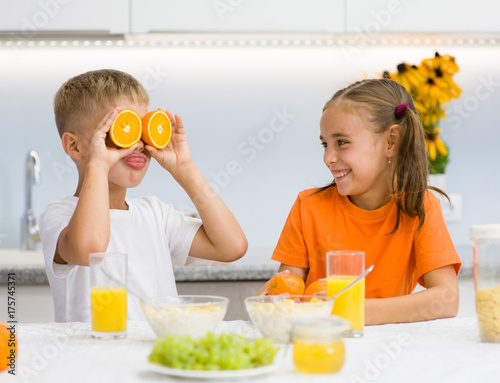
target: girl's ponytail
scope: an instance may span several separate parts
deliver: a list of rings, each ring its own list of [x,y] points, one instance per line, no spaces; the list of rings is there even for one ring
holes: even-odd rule
[[[402,211],[412,217],[418,217],[419,223],[417,230],[423,225],[425,219],[424,198],[427,187],[428,169],[428,165],[425,144],[425,138],[417,113],[409,107],[404,109],[401,118],[396,117],[396,123],[403,127],[400,139],[393,172],[394,186],[393,192],[398,211],[396,224],[392,232],[393,234],[398,228]]]

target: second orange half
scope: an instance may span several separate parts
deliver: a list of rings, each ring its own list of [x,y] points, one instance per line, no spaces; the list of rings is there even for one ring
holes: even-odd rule
[[[150,111],[143,117],[142,122],[143,131],[142,132],[142,140],[146,143],[158,149],[162,149],[166,147],[170,141],[172,136],[172,129],[171,122],[167,114],[163,110]]]

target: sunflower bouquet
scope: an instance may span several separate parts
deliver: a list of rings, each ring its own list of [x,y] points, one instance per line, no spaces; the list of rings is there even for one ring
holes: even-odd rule
[[[453,98],[459,98],[461,90],[453,80],[453,76],[459,69],[454,57],[447,55],[442,56],[436,52],[435,57],[422,60],[421,65],[411,65],[404,62],[397,66],[397,71],[393,73],[385,71],[382,77],[392,79],[405,87],[414,99],[415,105],[420,117],[425,134],[427,151],[430,164],[430,174],[443,174],[448,163],[448,148],[439,135],[441,131],[439,120],[445,117],[444,106]]]

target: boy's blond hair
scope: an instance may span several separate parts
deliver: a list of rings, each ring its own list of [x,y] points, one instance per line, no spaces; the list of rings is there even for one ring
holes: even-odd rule
[[[140,102],[149,105],[149,97],[144,87],[132,76],[126,73],[116,70],[106,69],[91,71],[74,77],[68,80],[60,87],[55,96],[54,101],[54,110],[57,129],[61,137],[67,131],[81,131],[86,122],[100,110],[111,106],[114,101],[122,97],[126,97],[135,102]]]

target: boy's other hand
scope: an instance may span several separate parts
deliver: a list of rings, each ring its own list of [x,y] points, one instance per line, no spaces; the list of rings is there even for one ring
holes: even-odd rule
[[[108,133],[121,108],[115,108],[114,110],[106,114],[102,120],[100,121],[96,130],[91,137],[89,150],[90,156],[90,161],[99,161],[104,163],[110,168],[121,159],[133,153],[136,149],[138,145],[143,145],[142,141],[126,149],[113,146],[109,146],[106,144]]]
[[[175,177],[184,168],[192,164],[192,159],[187,139],[183,122],[179,115],[172,116],[174,115],[168,110],[166,112],[170,119],[172,124],[172,137],[170,143],[163,149],[157,149],[149,145],[145,145],[145,148],[158,163]]]

